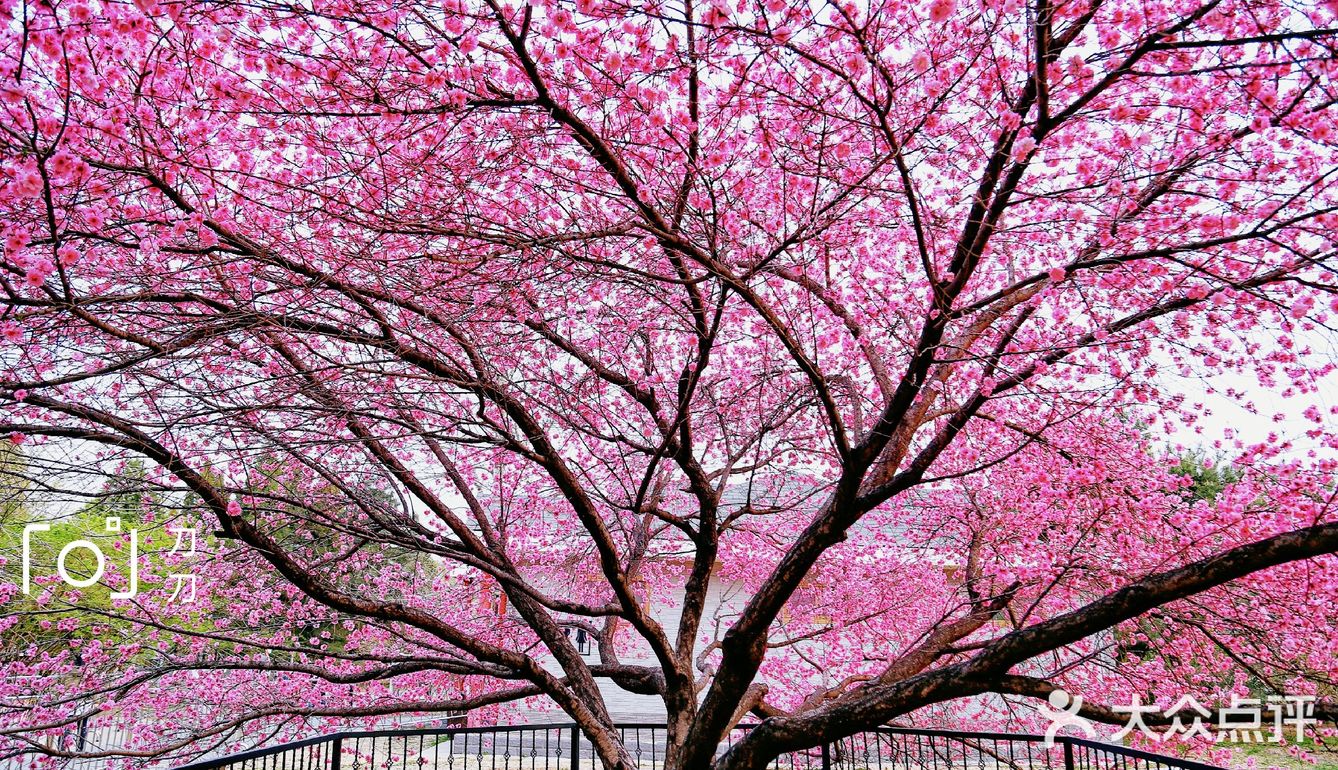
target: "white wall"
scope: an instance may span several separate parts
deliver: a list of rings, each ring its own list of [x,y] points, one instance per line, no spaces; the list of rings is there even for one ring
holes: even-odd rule
[[[659,696],[628,693],[606,678],[597,681],[613,720],[620,722],[664,722],[666,717],[663,703]],[[703,634],[714,635],[718,627],[722,635],[746,599],[738,585],[716,579],[708,592],[701,629]],[[663,626],[666,635],[672,642],[677,636],[683,598],[682,586],[678,586],[670,596],[652,596],[655,619]],[[658,665],[648,646],[638,637],[637,632],[624,624],[618,633],[620,662],[632,664]],[[569,722],[570,718],[555,708],[520,705],[510,710],[504,717],[505,721],[515,724]],[[585,657],[593,664],[600,660],[592,640],[590,653]],[[556,664],[550,664],[551,670],[557,670]]]

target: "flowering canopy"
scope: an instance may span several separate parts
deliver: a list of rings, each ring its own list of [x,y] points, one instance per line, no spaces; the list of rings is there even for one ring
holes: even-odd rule
[[[145,496],[134,522],[162,546],[168,522],[218,530],[199,558],[200,601],[111,597],[127,578],[121,557],[102,590],[73,591],[46,573],[32,596],[6,584],[3,733],[12,751],[87,714],[118,707],[139,725],[127,755],[179,757],[236,736],[236,727],[484,707],[540,695],[578,722],[608,767],[629,768],[599,683],[662,697],[668,714],[671,768],[758,768],[775,754],[893,720],[933,719],[935,705],[994,692],[997,708],[1062,687],[1086,694],[1092,717],[1129,698],[1331,691],[1336,674],[1332,437],[1315,427],[1307,455],[1282,440],[1224,439],[1234,476],[1214,498],[1194,497],[1155,447],[1163,430],[1193,429],[1199,416],[1167,374],[1254,376],[1323,425],[1318,389],[1331,369],[1307,348],[1334,316],[1338,140],[1333,127],[1338,5],[1297,0],[711,0],[269,2],[9,2],[0,53],[0,221],[4,228],[0,431],[20,446],[5,475],[27,494],[85,501],[137,457],[150,463],[127,491]],[[706,598],[723,580],[747,588],[738,614],[712,616]],[[749,710],[767,721],[717,759],[718,739]],[[569,629],[595,635],[597,662],[575,651]],[[164,584],[175,561],[145,565],[146,586]]]

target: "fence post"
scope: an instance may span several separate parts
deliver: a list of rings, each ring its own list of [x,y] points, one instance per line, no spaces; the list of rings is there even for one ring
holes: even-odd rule
[[[579,746],[580,730],[579,726],[574,725],[571,729],[571,759],[570,770],[579,770],[580,764],[580,751]]]
[[[336,736],[333,741],[333,745],[331,761],[331,770],[340,770],[342,758],[342,736]]]
[[[1073,745],[1072,741],[1067,738],[1062,738],[1064,745],[1064,758],[1065,770],[1075,770],[1074,766]]]
[[[821,770],[830,770],[831,766],[830,747],[830,742],[823,742],[821,750]]]

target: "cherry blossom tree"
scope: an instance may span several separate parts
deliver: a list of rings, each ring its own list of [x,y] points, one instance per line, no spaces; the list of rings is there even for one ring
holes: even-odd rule
[[[135,714],[138,731],[125,757],[178,758],[251,734],[404,711],[443,713],[540,698],[575,720],[607,768],[632,768],[602,693],[608,685],[661,698],[668,716],[669,769],[755,770],[777,755],[890,722],[933,724],[973,698],[1003,722],[1025,721],[1026,705],[1060,687],[1085,694],[1085,715],[1106,720],[1127,699],[1302,692],[1330,719],[1338,653],[1333,441],[1320,391],[1333,367],[1316,348],[1337,312],[1338,138],[1333,129],[1338,5],[1297,0],[830,0],[362,2],[8,1],[0,51],[0,217],[4,236],[0,427],[23,455],[4,472],[26,511],[97,499],[131,462],[144,462],[134,525],[159,548],[184,524],[203,527],[196,603],[171,602],[164,591],[178,555],[153,560],[134,599],[74,589],[45,572],[28,595],[8,576],[0,731],[9,753],[37,750],[34,738],[109,708]],[[1203,376],[1245,405],[1261,387],[1315,424],[1307,437],[1224,435],[1217,446],[1234,471],[1213,499],[1193,495],[1166,446],[1196,443],[1207,419],[1176,378]],[[712,611],[707,597],[725,581],[744,587],[738,612]],[[719,741],[748,714],[763,721],[718,758]],[[34,628],[69,639],[63,650],[11,641]],[[106,591],[128,587],[127,560],[114,552]],[[575,650],[573,629],[596,639],[597,661]]]

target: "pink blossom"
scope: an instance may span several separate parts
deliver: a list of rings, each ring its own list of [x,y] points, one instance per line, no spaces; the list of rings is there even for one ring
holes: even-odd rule
[[[13,255],[20,251],[27,246],[29,242],[29,238],[27,234],[19,230],[11,230],[6,232],[4,246],[6,253]]]
[[[942,23],[948,20],[951,16],[955,7],[955,0],[931,0],[929,7],[929,19],[935,23]]]
[[[1035,139],[1029,136],[1024,136],[1016,141],[1014,148],[1014,158],[1020,161],[1026,158],[1036,147],[1036,143]]]
[[[55,176],[62,178],[66,178],[80,175],[86,166],[79,159],[68,153],[62,152],[53,156],[48,162],[48,167]]]
[[[30,169],[20,172],[15,181],[15,185],[16,189],[20,195],[31,198],[39,195],[42,191],[44,186],[42,178],[35,169]]]

